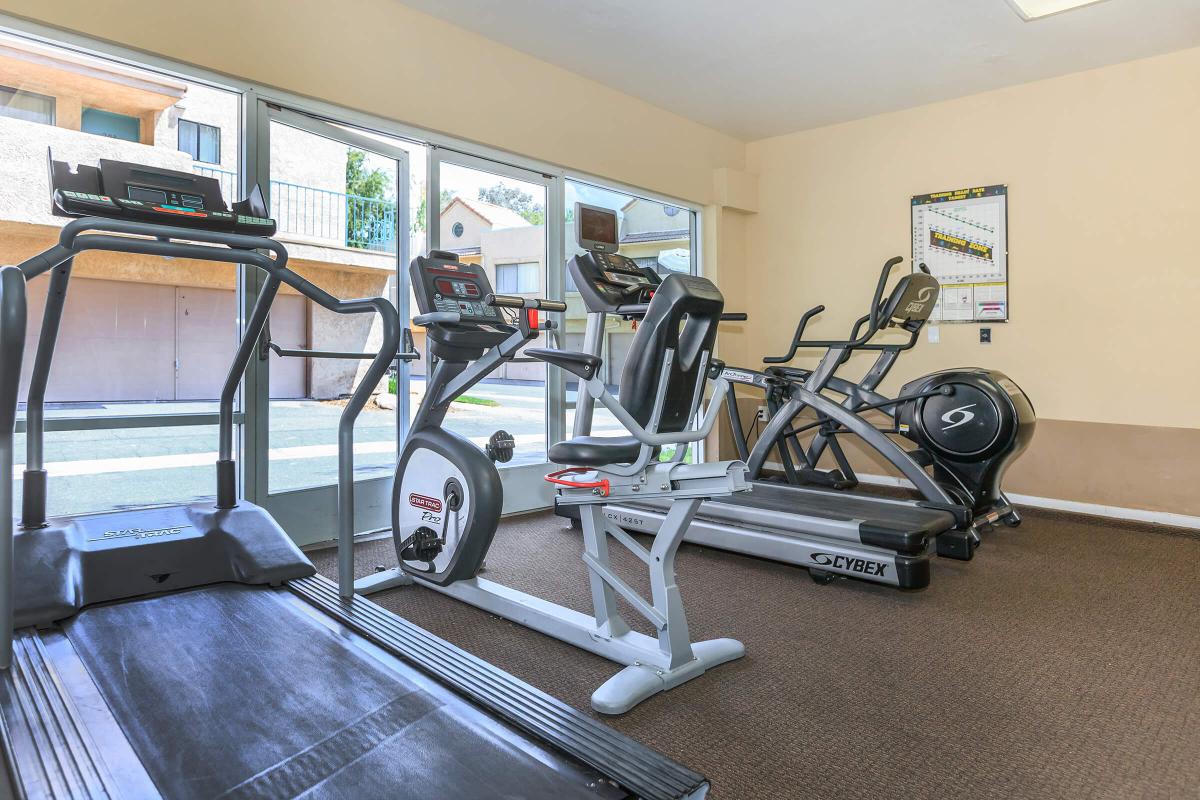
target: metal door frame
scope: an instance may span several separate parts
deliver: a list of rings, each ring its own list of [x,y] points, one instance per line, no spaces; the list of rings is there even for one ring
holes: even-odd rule
[[[247,371],[244,386],[243,496],[268,510],[298,544],[310,544],[335,538],[338,491],[333,483],[271,493],[269,481],[270,435],[269,360],[253,359]],[[247,91],[247,131],[253,131],[253,158],[246,171],[263,188],[266,199],[270,203],[271,123],[278,123],[396,161],[396,235],[397,247],[395,280],[401,320],[409,320],[409,281],[406,268],[410,258],[409,153],[403,149],[330,122],[282,100]],[[391,472],[356,482],[356,533],[391,527]],[[397,453],[407,435],[410,416],[408,361],[397,361],[397,386],[396,437]],[[260,276],[246,272],[246,303],[251,305],[258,292]]]

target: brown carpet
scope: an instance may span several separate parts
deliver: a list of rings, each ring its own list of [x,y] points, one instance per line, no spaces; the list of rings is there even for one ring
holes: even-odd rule
[[[937,559],[929,589],[907,593],[852,580],[819,587],[800,568],[684,545],[676,562],[694,639],[731,635],[746,643],[747,656],[650,700],[609,724],[708,776],[717,800],[752,798],[1185,798],[1200,798],[1200,536],[1030,510],[1021,529],[992,531],[971,563]],[[585,711],[592,690],[618,669],[609,662],[420,587],[377,595],[375,601]],[[549,513],[506,520],[490,553],[486,576],[586,611],[588,596],[578,534]],[[390,540],[362,544],[357,552],[360,573],[394,561]],[[321,571],[333,575],[334,554],[312,553]]]

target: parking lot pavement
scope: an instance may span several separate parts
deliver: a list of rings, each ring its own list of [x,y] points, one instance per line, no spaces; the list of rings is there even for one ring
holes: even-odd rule
[[[52,515],[190,501],[213,495],[217,437],[216,425],[47,432],[43,451],[50,478],[48,505]],[[275,400],[270,404],[269,479],[272,492],[334,483],[336,479],[337,422],[343,408],[341,403],[306,400]],[[497,405],[454,403],[447,417],[447,427],[481,444],[499,427],[514,435],[519,446],[513,464],[543,460],[546,448],[544,388],[538,385],[483,383],[473,388],[469,395]],[[356,471],[361,478],[390,474],[395,464],[397,438],[395,412],[370,407],[361,414],[355,430]],[[47,409],[47,417],[82,416],[96,417],[216,412],[216,402],[132,403],[57,405]],[[623,429],[603,410],[597,413],[595,432],[617,434]],[[17,478],[21,471],[26,437],[16,436]],[[412,406],[415,410],[424,390],[423,380],[412,381]]]

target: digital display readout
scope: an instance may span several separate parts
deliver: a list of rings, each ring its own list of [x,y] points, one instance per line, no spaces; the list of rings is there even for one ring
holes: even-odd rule
[[[445,296],[474,298],[480,296],[480,288],[473,282],[462,280],[442,278],[438,278],[436,284],[438,292]]]
[[[128,199],[158,204],[166,203],[168,198],[166,192],[159,190],[140,187],[139,186],[128,186]]]
[[[617,217],[615,213],[599,211],[581,207],[579,221],[582,240],[608,243],[615,246],[617,242]]]

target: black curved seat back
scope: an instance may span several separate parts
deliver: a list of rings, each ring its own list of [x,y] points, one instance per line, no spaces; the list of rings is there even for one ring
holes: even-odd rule
[[[620,404],[644,427],[648,424],[653,413],[660,374],[669,349],[675,352],[658,432],[677,432],[685,429],[690,422],[691,406],[698,382],[704,379],[702,368],[705,355],[711,353],[724,303],[722,294],[712,282],[702,277],[672,274],[658,287],[634,338],[622,372],[619,394]]]
[[[881,327],[890,324],[912,330],[914,326],[919,328],[929,317],[937,301],[941,287],[936,278],[926,273],[915,272],[901,278],[883,305],[879,318]]]

